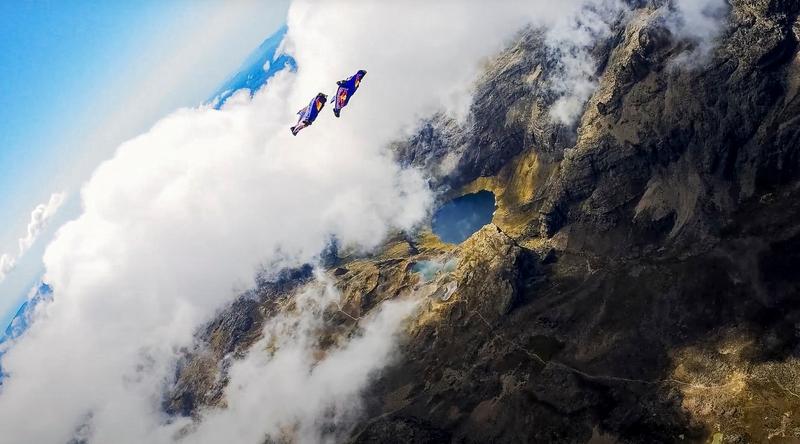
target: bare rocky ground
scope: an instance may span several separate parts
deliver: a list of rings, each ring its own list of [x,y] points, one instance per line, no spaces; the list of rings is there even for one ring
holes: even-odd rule
[[[393,146],[400,163],[426,170],[443,199],[482,189],[493,190],[499,201],[494,221],[460,245],[441,244],[428,231],[389,239],[382,250],[369,257],[330,256],[328,273],[342,292],[342,302],[329,310],[330,330],[321,335],[321,349],[354,332],[360,318],[385,300],[416,294],[426,298],[422,309],[408,325],[399,360],[380,374],[364,395],[363,420],[349,432],[353,443],[418,442],[721,443],[800,442],[800,75],[800,3],[788,0],[731,0],[730,24],[707,63],[691,67],[675,67],[677,58],[691,47],[673,37],[654,11],[658,2],[640,2],[631,20],[617,26],[615,35],[596,46],[599,86],[574,129],[552,123],[548,111],[555,99],[546,86],[558,69],[537,30],[526,30],[485,68],[467,122],[458,123],[438,114],[422,124],[418,134]],[[199,407],[224,405],[225,363],[242,355],[259,337],[266,318],[291,307],[291,292],[312,276],[306,268],[265,283],[226,310],[201,333],[202,343],[185,355],[164,405],[171,414],[194,415]],[[456,264],[427,283],[411,267],[422,259]]]

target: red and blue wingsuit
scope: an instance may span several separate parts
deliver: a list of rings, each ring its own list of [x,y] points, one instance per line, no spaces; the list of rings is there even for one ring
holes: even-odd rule
[[[338,81],[336,85],[339,85],[336,95],[332,100],[334,102],[334,106],[333,110],[336,117],[339,118],[341,109],[347,105],[351,97],[357,90],[360,85],[361,81],[366,74],[366,70],[359,70],[356,74],[344,80]]]
[[[315,121],[323,107],[324,107],[327,101],[327,96],[322,93],[318,93],[318,94],[309,104],[309,105],[298,111],[299,118],[298,123],[290,128],[293,135],[296,136],[299,131],[310,125]]]

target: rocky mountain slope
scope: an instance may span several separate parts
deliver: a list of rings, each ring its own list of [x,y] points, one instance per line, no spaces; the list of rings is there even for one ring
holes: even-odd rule
[[[557,97],[547,87],[557,68],[539,30],[528,30],[488,64],[478,84],[469,117],[462,124],[439,114],[424,122],[416,135],[393,146],[400,163],[426,170],[443,199],[483,189],[495,192],[498,207],[493,222],[459,245],[445,245],[426,231],[389,240],[381,251],[370,257],[331,256],[328,273],[342,292],[342,303],[330,309],[330,329],[319,347],[351,333],[359,318],[386,300],[413,293],[425,294],[425,305],[408,326],[399,360],[379,375],[364,395],[364,419],[349,432],[351,442],[573,442],[577,443],[702,442],[800,442],[800,127],[800,2],[784,0],[732,0],[728,27],[706,62],[685,66],[679,60],[692,45],[671,35],[653,2],[639,2],[631,17],[615,26],[613,36],[596,44],[598,86],[575,127],[554,123],[549,112]],[[224,405],[225,361],[242,354],[259,337],[264,320],[279,310],[289,309],[292,290],[311,277],[309,270],[298,270],[263,286],[229,308],[201,334],[204,342],[182,362],[164,405],[168,412],[192,416],[204,405]],[[422,260],[456,264],[427,282],[411,268]]]

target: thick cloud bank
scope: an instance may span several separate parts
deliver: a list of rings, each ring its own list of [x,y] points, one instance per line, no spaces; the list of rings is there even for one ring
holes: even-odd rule
[[[63,227],[46,251],[47,280],[55,291],[54,301],[38,311],[39,319],[4,357],[3,366],[9,376],[0,393],[0,428],[4,442],[65,442],[76,436],[94,442],[126,443],[215,440],[218,436],[234,442],[262,442],[265,434],[277,435],[290,426],[296,439],[323,439],[315,424],[342,421],[356,408],[359,389],[392,355],[394,335],[414,304],[396,301],[360,324],[364,331],[320,361],[308,358],[308,333],[319,320],[317,305],[337,296],[321,282],[298,297],[309,304],[309,310],[275,320],[266,327],[265,338],[276,336],[282,348],[270,358],[258,347],[233,367],[226,398],[228,410],[204,412],[198,424],[165,417],[160,403],[181,348],[192,344],[194,331],[250,284],[255,271],[262,263],[278,268],[312,261],[333,235],[342,243],[364,249],[374,248],[391,229],[410,229],[425,217],[432,199],[425,182],[418,172],[399,168],[384,147],[424,115],[443,108],[458,114],[468,102],[471,82],[485,58],[500,50],[508,37],[527,24],[548,26],[582,11],[583,1],[443,1],[410,0],[401,2],[297,1],[290,8],[285,48],[298,60],[298,72],[279,74],[251,99],[244,93],[231,98],[220,112],[207,107],[180,110],[159,121],[151,130],[121,145],[113,158],[100,165],[82,191],[83,214]],[[369,70],[365,82],[339,120],[326,107],[318,121],[295,137],[288,132],[297,111],[319,91],[332,93],[336,82],[361,68]],[[299,326],[291,333],[285,325]]]
[[[52,217],[56,214],[65,200],[66,194],[62,192],[52,194],[47,203],[37,205],[31,213],[30,220],[27,226],[27,231],[26,235],[18,240],[18,251],[16,255],[8,254],[8,253],[0,255],[0,283],[4,280],[7,274],[11,272],[15,267],[17,262],[31,247],[35,242],[39,235],[47,226]]]

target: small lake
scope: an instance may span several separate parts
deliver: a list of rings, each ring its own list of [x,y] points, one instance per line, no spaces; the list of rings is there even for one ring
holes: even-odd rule
[[[495,197],[492,192],[484,190],[479,192],[462,196],[445,203],[435,211],[432,221],[432,230],[443,242],[459,244],[485,225],[491,223],[495,209]]]
[[[446,262],[441,262],[433,260],[421,260],[413,264],[412,271],[420,275],[422,282],[429,282],[433,280],[441,274],[450,273],[456,269],[457,262],[454,258]]]

